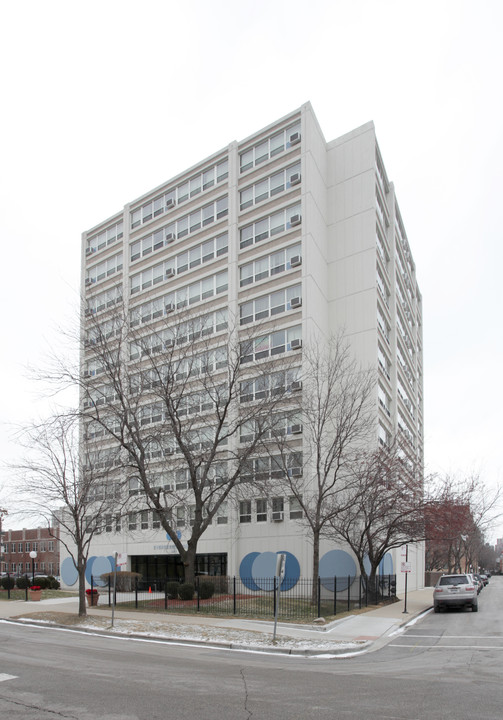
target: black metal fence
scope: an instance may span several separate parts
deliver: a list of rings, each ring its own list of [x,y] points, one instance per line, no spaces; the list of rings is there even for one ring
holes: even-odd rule
[[[393,600],[396,594],[396,575],[385,575],[376,577],[371,587],[363,576],[351,576],[311,579],[301,578],[294,584],[286,578],[279,586],[277,578],[256,579],[245,579],[234,577],[211,577],[199,576],[193,585],[174,579],[144,578],[139,580],[131,579],[131,585],[115,590],[116,606],[121,609],[133,609],[154,612],[166,611],[181,614],[203,613],[223,616],[236,615],[254,618],[270,618],[274,616],[278,603],[278,616],[282,621],[307,620],[330,616]],[[92,578],[92,589],[97,589],[100,596],[99,605],[112,605],[114,592],[113,581],[105,584],[100,578]]]

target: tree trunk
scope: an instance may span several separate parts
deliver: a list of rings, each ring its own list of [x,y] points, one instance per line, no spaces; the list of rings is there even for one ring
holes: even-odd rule
[[[313,569],[312,574],[312,605],[316,606],[318,602],[318,587],[319,565],[320,541],[320,533],[318,529],[313,531]]]
[[[87,614],[86,604],[85,581],[85,573],[86,565],[84,559],[80,556],[78,559],[78,569],[79,591],[79,610],[78,612],[79,616],[86,616]]]
[[[184,565],[184,582],[189,583],[195,584],[195,575],[196,545],[192,545],[190,541],[189,541],[185,557],[183,561]]]

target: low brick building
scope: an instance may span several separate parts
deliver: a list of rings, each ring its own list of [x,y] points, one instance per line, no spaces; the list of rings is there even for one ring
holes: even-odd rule
[[[2,536],[3,553],[1,571],[17,575],[25,574],[30,575],[32,571],[32,559],[30,555],[31,550],[37,552],[33,567],[35,574],[59,576],[60,572],[59,547],[59,528],[38,528],[31,529],[13,530],[4,530]]]

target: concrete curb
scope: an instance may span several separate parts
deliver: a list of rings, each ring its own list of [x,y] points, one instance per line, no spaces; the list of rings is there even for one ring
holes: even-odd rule
[[[123,633],[107,630],[75,627],[62,624],[42,622],[36,620],[3,618],[2,622],[30,626],[34,626],[47,629],[59,629],[77,633],[120,639],[130,639],[148,641],[170,644],[181,644],[207,648],[234,650],[245,652],[282,654],[292,656],[343,655],[364,653],[372,646],[373,642],[367,641],[358,642],[358,647],[351,649],[347,647],[338,649],[303,649],[262,646],[244,645],[232,642],[196,640],[180,638],[174,638],[137,633]]]

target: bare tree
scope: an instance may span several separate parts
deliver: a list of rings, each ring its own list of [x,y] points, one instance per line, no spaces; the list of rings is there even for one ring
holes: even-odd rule
[[[95,532],[100,530],[105,513],[117,505],[116,493],[111,491],[108,472],[98,460],[98,450],[93,450],[93,457],[79,455],[79,422],[77,413],[72,412],[65,415],[58,415],[39,425],[32,426],[21,435],[21,441],[28,451],[25,459],[13,467],[19,476],[18,491],[19,503],[24,515],[30,515],[44,519],[51,534],[62,542],[72,559],[78,574],[79,590],[79,615],[86,615],[85,572],[91,543]],[[64,530],[56,534],[56,528]]]
[[[366,578],[369,589],[373,593],[380,564],[388,550],[424,539],[424,492],[422,471],[413,448],[407,439],[399,433],[389,445],[363,452],[353,465],[348,476],[344,507],[331,517],[325,533],[328,537],[344,541],[350,546],[358,561],[361,575]]]
[[[352,474],[362,448],[367,444],[375,431],[375,415],[373,403],[375,382],[375,370],[361,368],[352,355],[346,337],[341,333],[322,346],[314,342],[304,350],[302,373],[302,426],[302,460],[292,460],[292,445],[285,436],[277,433],[271,452],[281,470],[276,481],[277,486],[293,498],[302,517],[299,521],[309,532],[313,550],[312,559],[313,579],[319,575],[320,541],[327,526],[347,505],[347,480]],[[313,581],[312,600],[317,602],[317,583]]]
[[[81,392],[81,413],[84,448],[90,441],[102,443],[102,453],[108,448],[118,462],[130,485],[130,512],[151,510],[176,547],[184,564],[186,581],[194,579],[198,542],[241,478],[244,467],[281,416],[283,397],[287,394],[288,366],[285,349],[273,358],[267,347],[272,330],[254,327],[254,336],[244,327],[236,327],[229,322],[227,309],[211,311],[198,315],[182,307],[176,314],[176,324],[169,320],[171,308],[158,307],[152,300],[147,317],[144,305],[127,313],[124,303],[119,303],[105,318],[90,316],[88,333],[84,339],[85,373],[60,366],[59,378],[79,385]],[[266,392],[254,392],[254,403],[240,402],[251,386],[268,388]],[[182,522],[188,530],[186,545],[180,537],[179,526]]]

